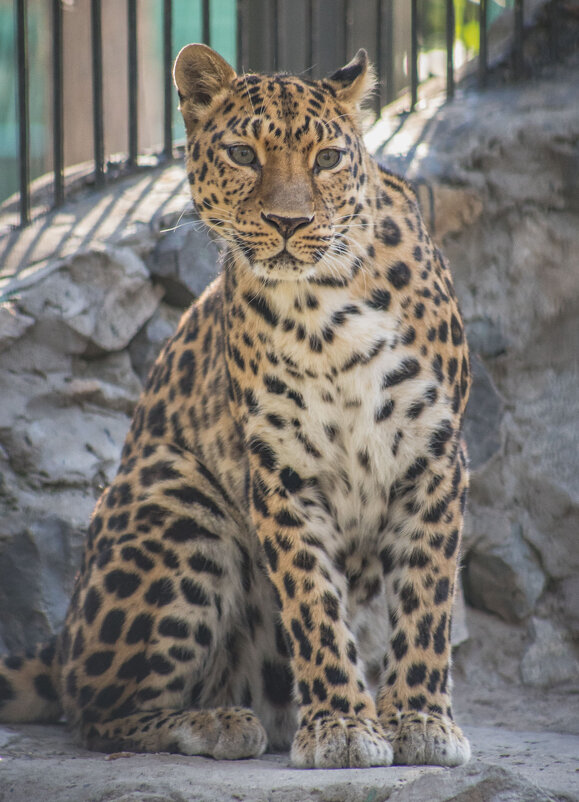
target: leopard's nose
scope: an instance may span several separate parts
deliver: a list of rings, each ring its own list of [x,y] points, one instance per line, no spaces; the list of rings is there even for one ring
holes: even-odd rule
[[[282,216],[274,214],[266,214],[262,212],[262,217],[265,221],[273,226],[287,241],[298,229],[303,227],[312,222],[314,216],[306,217],[302,216],[290,217]]]

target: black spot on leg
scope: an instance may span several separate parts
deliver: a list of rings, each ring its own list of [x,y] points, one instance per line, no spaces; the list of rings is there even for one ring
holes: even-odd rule
[[[90,587],[87,593],[83,607],[84,618],[89,625],[93,623],[102,605],[102,597],[99,591],[94,587]]]
[[[210,647],[213,637],[211,630],[204,623],[200,623],[197,628],[195,634],[195,642],[201,646],[206,647]]]
[[[415,645],[427,650],[430,643],[432,622],[433,622],[433,615],[427,612],[420,620],[418,624],[418,630],[415,641]]]
[[[292,575],[286,572],[283,577],[284,587],[288,597],[291,598],[295,598],[296,584],[295,580]]]
[[[334,621],[338,620],[339,616],[339,602],[336,596],[335,596],[327,590],[322,597],[322,602],[326,615]]]
[[[414,663],[408,668],[406,678],[407,685],[410,687],[414,687],[421,684],[425,681],[427,673],[427,667],[425,663]]]
[[[344,714],[348,714],[350,711],[350,704],[346,697],[335,694],[330,698],[330,704],[332,709]]]
[[[441,654],[445,651],[446,645],[446,639],[445,634],[447,619],[446,612],[441,617],[441,618],[437,627],[433,635],[433,640],[434,650],[436,654]]]
[[[127,680],[134,679],[138,682],[140,682],[151,673],[148,661],[145,652],[139,652],[122,663],[116,674],[117,678]]]
[[[58,694],[57,694],[49,674],[39,674],[34,677],[34,687],[38,695],[43,699],[50,702],[54,702],[58,701]]]
[[[99,676],[105,673],[111,666],[115,655],[115,651],[109,650],[108,651],[96,652],[90,655],[85,661],[84,666],[85,672],[87,676]]]
[[[299,653],[301,657],[308,661],[311,659],[312,651],[312,645],[301,624],[297,619],[292,619],[291,626],[291,630],[299,646]]]
[[[119,569],[116,569],[109,572],[105,578],[105,588],[111,594],[115,594],[120,599],[127,598],[132,595],[141,584],[141,577],[137,574],[124,571]]]
[[[434,603],[438,605],[446,601],[449,595],[450,583],[448,578],[444,577],[437,581],[435,590],[434,599]]]
[[[402,630],[395,635],[391,642],[391,647],[394,654],[397,660],[400,661],[404,657],[408,650],[408,642],[405,634]]]
[[[384,575],[388,575],[393,569],[395,564],[393,550],[391,546],[387,546],[378,554],[382,564],[382,568]]]
[[[324,671],[326,678],[330,685],[334,686],[347,684],[349,680],[348,676],[339,666],[325,665]]]
[[[185,599],[189,604],[197,606],[210,606],[210,600],[202,586],[190,578],[184,577],[181,580],[180,585],[181,591]]]
[[[273,572],[277,571],[278,567],[278,552],[275,546],[269,537],[266,536],[264,539],[263,546],[268,562]]]
[[[102,643],[113,644],[117,642],[121,635],[125,619],[125,612],[119,609],[115,609],[107,613],[101,625],[99,635],[99,639]]]
[[[419,606],[420,602],[412,585],[408,583],[403,586],[400,592],[400,600],[401,598],[403,612],[408,615],[415,611]]]
[[[410,697],[408,701],[408,705],[411,710],[422,711],[426,703],[426,698],[423,694],[417,695],[419,696]]]
[[[436,692],[440,678],[440,673],[438,669],[433,669],[430,673],[427,689],[432,695]]]
[[[450,559],[454,554],[457,548],[459,540],[459,533],[458,529],[454,529],[448,537],[445,545],[444,554],[447,559]]]
[[[163,437],[166,430],[166,406],[164,401],[160,400],[150,408],[147,417],[147,427],[150,433],[154,437]]]
[[[265,695],[271,704],[277,707],[282,707],[290,704],[292,700],[293,678],[293,674],[287,662],[264,660],[262,667],[262,678]]]
[[[165,616],[159,623],[158,628],[159,634],[163,636],[179,639],[187,639],[190,635],[189,625],[184,621],[178,618],[171,616]]]
[[[152,582],[144,595],[144,600],[152,606],[161,607],[171,603],[176,597],[173,587],[173,581],[168,577],[163,577]]]
[[[293,562],[294,566],[304,571],[309,571],[313,570],[317,562],[315,555],[306,550],[301,550],[296,553]]]

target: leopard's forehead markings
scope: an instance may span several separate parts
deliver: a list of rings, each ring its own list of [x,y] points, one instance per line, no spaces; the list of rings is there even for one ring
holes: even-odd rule
[[[313,141],[319,142],[323,139],[335,139],[343,134],[339,114],[334,101],[334,93],[331,86],[309,83],[292,76],[278,75],[272,76],[242,75],[233,82],[233,92],[223,107],[223,113],[236,112],[226,123],[231,133],[258,138],[262,136],[287,142],[299,143],[302,138],[309,133]],[[242,101],[239,105],[234,101]]]

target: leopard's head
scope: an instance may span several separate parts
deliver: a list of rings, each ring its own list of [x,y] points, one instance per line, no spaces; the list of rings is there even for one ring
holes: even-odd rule
[[[361,49],[350,63],[323,81],[309,81],[288,75],[236,74],[232,67],[218,54],[203,44],[186,45],[177,57],[174,74],[187,133],[187,168],[196,210],[207,225],[219,232],[242,261],[262,278],[298,280],[324,274],[335,275],[346,271],[367,237],[360,217],[367,191],[367,157],[359,126],[360,104],[375,83],[366,52]]]

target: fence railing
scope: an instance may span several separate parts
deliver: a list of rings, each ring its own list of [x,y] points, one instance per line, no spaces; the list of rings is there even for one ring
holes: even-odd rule
[[[395,0],[331,0],[334,14],[333,63],[336,67],[352,56],[355,49],[355,22],[363,9],[368,30],[374,40],[369,47],[377,69],[380,85],[376,111],[395,98],[394,57],[394,18]],[[250,67],[268,71],[296,69],[287,55],[291,47],[288,37],[295,36],[295,28],[288,30],[288,9],[283,0],[238,0],[235,4],[237,69]],[[31,218],[29,62],[27,21],[28,17],[28,0],[15,0],[19,169],[19,218],[21,227],[27,225]],[[62,0],[51,0],[52,76],[52,122],[53,206],[60,206],[65,199],[64,122],[63,58],[64,53]],[[95,187],[103,186],[107,174],[104,132],[105,109],[103,103],[103,10],[101,0],[90,0],[90,35],[92,90],[92,128]],[[126,14],[127,90],[127,143],[126,166],[136,166],[139,153],[139,67],[137,54],[138,30],[137,0],[125,0],[114,4],[116,13]],[[173,153],[173,112],[176,102],[171,76],[175,6],[174,0],[161,0],[163,107],[163,139],[161,155],[169,159]],[[329,0],[303,0],[302,56],[307,68],[320,62],[319,54],[329,46],[327,33],[322,30],[319,5]],[[418,65],[420,12],[425,3],[410,0],[410,40],[408,50],[408,70],[411,110],[418,99],[419,75]],[[445,0],[446,93],[452,99],[455,91],[455,0]],[[479,0],[479,82],[484,87],[487,77],[487,0]],[[523,55],[523,0],[514,0],[514,70],[521,72]],[[211,46],[212,6],[211,0],[201,0],[201,20],[202,40]],[[262,11],[258,16],[261,27],[260,39],[255,36],[256,7]],[[308,71],[316,77],[316,67]]]

